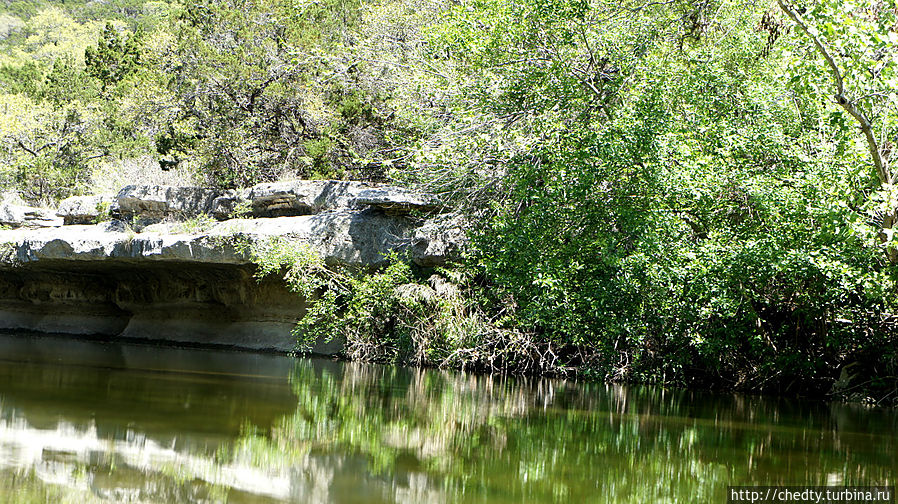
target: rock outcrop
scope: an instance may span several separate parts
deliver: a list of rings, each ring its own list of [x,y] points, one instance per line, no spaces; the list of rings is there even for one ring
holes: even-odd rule
[[[56,227],[0,229],[0,329],[23,329],[61,333],[147,339],[290,351],[296,338],[290,333],[305,310],[305,300],[288,291],[278,277],[259,282],[252,276],[256,268],[246,255],[246,246],[278,237],[310,245],[328,263],[363,269],[381,266],[390,252],[404,251],[421,266],[437,266],[457,255],[464,240],[463,222],[450,215],[421,216],[440,208],[431,197],[393,187],[377,187],[355,182],[325,181],[298,181],[256,186],[248,190],[224,192],[205,188],[176,188],[160,186],[128,186],[114,196],[81,197],[67,200],[59,207]],[[321,342],[313,351],[329,354],[339,349],[339,342]],[[205,219],[188,226],[183,220],[212,214],[222,220]],[[104,209],[119,219],[87,225],[105,217]],[[233,218],[241,208],[258,218]]]
[[[277,237],[308,243],[330,264],[338,263],[360,268],[381,265],[390,251],[413,250],[414,223],[369,210],[355,212],[347,211],[268,219],[237,219],[214,223],[207,229],[189,233],[179,232],[177,222],[147,227],[138,234],[118,220],[95,225],[77,225],[43,229],[21,229],[0,231],[0,246],[4,251],[1,261],[19,266],[38,265],[49,261],[72,263],[90,262],[101,263],[123,262],[133,265],[170,262],[221,265],[251,265],[250,260],[233,247],[238,241],[249,244]]]
[[[209,188],[191,187],[155,186],[143,186],[131,185],[124,188],[117,194],[111,209],[112,215],[119,218],[146,223],[158,222],[166,218],[175,219],[181,219],[194,217],[211,212],[213,201],[220,195],[219,191]]]
[[[95,196],[76,196],[65,199],[60,204],[55,214],[62,218],[64,225],[93,224],[109,216],[112,205],[115,200],[113,197],[106,195],[99,195]]]
[[[379,208],[391,214],[403,215],[415,210],[426,213],[438,210],[440,206],[437,200],[432,196],[393,187],[380,187],[361,190],[354,200],[355,204],[361,206],[367,205]]]
[[[364,184],[356,182],[328,181],[294,181],[256,185],[241,194],[240,199],[250,204],[253,217],[271,217],[304,215],[328,210],[336,208],[352,208],[351,199],[353,194],[359,190]]]
[[[0,226],[16,228],[24,227],[28,228],[61,226],[63,223],[62,219],[56,216],[52,210],[29,206],[24,203],[16,194],[4,194],[0,199]]]
[[[234,217],[241,205],[252,217],[275,217],[304,215],[338,209],[360,209],[370,207],[378,208],[397,214],[406,214],[414,210],[430,212],[440,209],[435,198],[410,190],[393,186],[372,186],[363,182],[326,180],[322,181],[294,181],[260,184],[241,192],[231,191],[216,198],[211,213],[220,220]]]

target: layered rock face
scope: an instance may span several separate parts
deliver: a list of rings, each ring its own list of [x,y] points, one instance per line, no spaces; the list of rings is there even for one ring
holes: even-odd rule
[[[146,339],[285,351],[292,351],[295,338],[290,332],[305,311],[305,300],[288,291],[278,277],[258,281],[252,276],[255,268],[245,254],[245,245],[276,238],[309,244],[329,264],[343,264],[362,269],[380,266],[391,251],[404,251],[421,266],[440,265],[457,253],[464,236],[458,217],[437,214],[439,207],[433,198],[394,187],[375,187],[360,183],[332,181],[299,181],[256,186],[241,192],[221,192],[206,188],[127,186],[115,196],[78,197],[61,203],[55,226],[21,224],[19,228],[0,231],[0,329],[22,329],[60,333]],[[339,342],[321,343],[313,351],[329,354],[339,350]]]

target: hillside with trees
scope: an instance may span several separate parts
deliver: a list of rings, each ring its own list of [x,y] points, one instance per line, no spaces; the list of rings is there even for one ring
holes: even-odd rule
[[[0,184],[36,204],[107,190],[112,181],[145,177],[147,181],[235,188],[286,178],[341,179],[396,183],[435,193],[469,223],[470,249],[455,267],[425,272],[398,259],[386,270],[340,283],[312,282],[321,299],[302,323],[312,334],[347,337],[349,357],[467,368],[577,375],[596,379],[865,398],[885,403],[898,399],[898,252],[894,237],[898,199],[890,156],[898,137],[898,7],[894,1],[556,0],[346,0],[6,1],[0,8]],[[433,274],[453,289],[438,301],[409,300],[404,284],[433,282]],[[262,261],[274,270],[295,265],[288,252],[282,261]]]

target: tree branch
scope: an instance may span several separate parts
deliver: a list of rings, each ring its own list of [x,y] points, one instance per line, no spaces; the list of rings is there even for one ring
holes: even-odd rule
[[[802,30],[811,40],[826,62],[832,74],[837,93],[834,98],[837,104],[847,111],[857,122],[866,139],[870,153],[880,181],[881,185],[893,184],[893,179],[886,162],[883,158],[874,134],[871,122],[862,111],[857,108],[856,103],[850,100],[845,96],[844,79],[834,58],[820,39],[812,33],[800,13],[784,0],[777,0],[780,7]]]
[[[16,138],[15,140],[16,142],[19,146],[21,148],[28,153],[35,157],[39,154],[35,151],[29,148],[23,143],[21,139]]]

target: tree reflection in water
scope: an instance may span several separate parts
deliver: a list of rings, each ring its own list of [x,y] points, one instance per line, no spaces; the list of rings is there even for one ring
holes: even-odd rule
[[[219,502],[255,504],[281,502],[724,502],[727,484],[895,484],[898,414],[892,410],[794,400],[493,376],[248,354],[6,337],[0,341],[0,501],[5,502]]]
[[[395,368],[352,363],[324,369],[307,360],[298,362],[289,380],[299,401],[295,412],[278,423],[269,433],[245,436],[241,441],[246,453],[268,453],[267,461],[286,455],[284,462],[326,455],[359,459],[370,476],[416,488],[432,500],[505,502],[607,499],[614,502],[724,502],[727,484],[895,484],[896,418],[893,412],[819,403],[727,395],[723,396],[643,387],[626,387]],[[393,500],[399,495],[386,493],[383,500]]]

